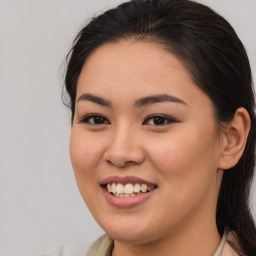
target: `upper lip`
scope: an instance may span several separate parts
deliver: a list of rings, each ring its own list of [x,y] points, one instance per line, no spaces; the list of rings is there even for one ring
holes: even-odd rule
[[[132,176],[127,176],[123,177],[117,176],[111,176],[104,179],[100,182],[100,185],[105,185],[109,183],[114,183],[127,184],[129,183],[134,184],[138,183],[138,184],[155,185],[157,185],[156,184],[146,180],[142,179],[138,177]]]

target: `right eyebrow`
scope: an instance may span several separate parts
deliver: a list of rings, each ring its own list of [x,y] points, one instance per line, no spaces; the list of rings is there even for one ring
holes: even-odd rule
[[[189,105],[186,102],[176,97],[169,95],[165,94],[161,94],[159,95],[154,95],[143,98],[140,99],[135,102],[135,106],[139,107],[147,105],[150,105],[155,103],[166,102],[170,102],[179,103],[185,105]]]
[[[83,94],[77,99],[77,102],[84,101],[90,101],[98,104],[103,106],[110,107],[111,107],[111,103],[109,101],[102,98],[98,96],[97,96],[87,93]]]

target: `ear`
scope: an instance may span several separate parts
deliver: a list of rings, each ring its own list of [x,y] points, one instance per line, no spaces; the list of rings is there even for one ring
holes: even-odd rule
[[[227,124],[224,132],[223,133],[221,147],[221,152],[218,169],[228,169],[236,165],[239,160],[243,154],[246,143],[250,128],[251,120],[250,122],[250,117],[246,109],[241,107],[237,109],[235,114],[232,120]]]

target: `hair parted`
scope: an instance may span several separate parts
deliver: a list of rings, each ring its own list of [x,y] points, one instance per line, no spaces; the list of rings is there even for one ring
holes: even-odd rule
[[[252,256],[256,253],[256,228],[250,210],[249,204],[250,188],[253,177],[255,162],[256,127],[255,102],[250,64],[244,47],[231,25],[222,17],[208,7],[190,0],[133,0],[124,3],[113,9],[107,11],[99,16],[94,18],[80,31],[75,40],[72,48],[67,57],[67,68],[65,78],[65,89],[69,97],[69,106],[74,117],[77,81],[84,63],[89,55],[100,46],[106,43],[128,39],[144,40],[161,44],[164,48],[177,56],[188,70],[195,83],[208,95],[214,104],[216,120],[218,124],[232,120],[237,108],[244,107],[249,113],[251,120],[251,127],[244,153],[236,166],[224,172],[218,199],[216,217],[217,226],[220,234],[226,229],[235,231],[237,235],[245,255]]]

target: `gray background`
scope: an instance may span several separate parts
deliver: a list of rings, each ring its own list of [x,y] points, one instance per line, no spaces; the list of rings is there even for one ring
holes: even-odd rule
[[[115,0],[48,0],[41,1],[28,0],[0,0],[0,84],[1,88],[0,101],[0,115],[1,119],[0,134],[0,256],[23,256],[36,255],[62,243],[84,241],[89,244],[103,232],[93,220],[82,200],[76,186],[69,158],[70,115],[67,109],[62,105],[61,98],[62,82],[61,78],[62,74],[61,64],[69,48],[74,37],[85,22],[89,18],[95,13],[101,12],[121,1]],[[256,19],[255,15],[256,5],[256,0],[206,0],[200,1],[211,6],[229,20],[236,30],[245,45],[249,55],[254,75],[256,78]],[[255,188],[252,193],[252,206],[256,217],[256,195]]]

